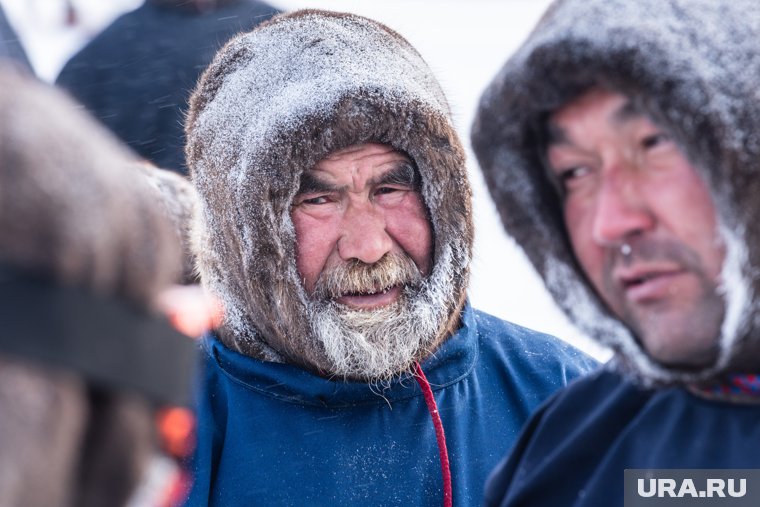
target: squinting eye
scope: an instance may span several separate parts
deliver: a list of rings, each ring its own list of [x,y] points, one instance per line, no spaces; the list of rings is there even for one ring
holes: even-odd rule
[[[376,190],[376,194],[381,194],[379,195],[385,194],[389,194],[395,192],[400,191],[401,190],[396,188],[390,187],[381,187]]]
[[[646,136],[641,140],[641,144],[644,149],[649,149],[670,141],[671,137],[667,134],[662,132],[659,132]]]
[[[566,184],[572,180],[580,178],[588,174],[589,170],[586,166],[580,166],[563,170],[559,172],[559,178],[562,183]]]
[[[327,197],[325,196],[316,196],[318,197],[314,197],[302,200],[300,203],[302,204],[315,205],[327,204],[329,201]]]

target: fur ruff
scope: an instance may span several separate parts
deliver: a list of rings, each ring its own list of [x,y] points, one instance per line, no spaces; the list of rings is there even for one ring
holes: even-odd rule
[[[448,105],[439,85],[420,56],[399,34],[376,22],[354,15],[308,10],[280,16],[228,42],[203,75],[192,97],[186,124],[188,165],[202,200],[195,230],[199,269],[205,285],[223,301],[227,313],[219,336],[227,347],[260,359],[292,362],[312,370],[329,373],[331,364],[323,352],[304,357],[305,343],[313,339],[306,311],[306,296],[295,265],[295,235],[289,212],[302,172],[335,151],[358,143],[385,143],[409,155],[416,163],[422,178],[422,190],[435,233],[434,267],[429,282],[442,309],[441,333],[418,354],[421,360],[456,328],[465,297],[472,245],[471,193],[466,173],[464,152],[451,121]]]
[[[188,178],[173,171],[161,169],[147,163],[142,163],[139,167],[147,177],[149,182],[159,193],[164,210],[173,227],[178,244],[181,244],[183,257],[181,281],[184,284],[199,284],[200,280],[196,268],[195,257],[192,251],[191,228],[198,204],[198,194]]]

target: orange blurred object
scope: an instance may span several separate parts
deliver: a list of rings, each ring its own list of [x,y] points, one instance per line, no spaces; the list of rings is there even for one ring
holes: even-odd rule
[[[157,415],[157,425],[161,440],[161,444],[165,451],[175,458],[184,458],[190,455],[194,449],[195,441],[194,435],[195,423],[195,418],[192,411],[184,408],[176,407],[172,407],[161,410]]]
[[[222,306],[218,299],[205,292],[200,286],[182,286],[176,285],[162,292],[159,296],[157,301],[158,307],[167,317],[177,330],[191,337],[199,337],[206,332],[219,326],[223,317],[223,311]]]

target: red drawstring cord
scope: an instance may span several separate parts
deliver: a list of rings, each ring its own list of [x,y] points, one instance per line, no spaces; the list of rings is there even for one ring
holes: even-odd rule
[[[415,361],[415,377],[421,388],[429,412],[435,428],[437,442],[439,450],[444,489],[443,500],[444,507],[452,507],[452,488],[450,467],[443,425],[431,387],[419,363]]]

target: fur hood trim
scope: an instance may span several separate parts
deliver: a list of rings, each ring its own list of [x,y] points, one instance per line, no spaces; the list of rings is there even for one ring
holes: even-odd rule
[[[411,156],[422,176],[422,190],[435,233],[434,267],[428,283],[449,289],[439,291],[438,298],[449,321],[442,323],[441,339],[458,320],[467,285],[472,244],[471,192],[467,177],[464,152],[451,121],[448,105],[441,89],[422,57],[399,34],[379,23],[355,15],[306,10],[277,17],[231,40],[218,54],[203,75],[191,99],[186,125],[188,165],[202,201],[196,229],[199,271],[206,286],[223,300],[227,316],[219,335],[226,346],[248,355],[271,360],[288,360],[314,369],[326,361],[323,357],[301,358],[304,340],[312,340],[306,313],[306,296],[295,265],[295,235],[289,212],[302,173],[334,151],[359,143],[385,143]]]
[[[182,265],[181,283],[187,285],[200,283],[195,264],[195,256],[192,251],[191,228],[198,204],[198,196],[194,187],[188,178],[173,171],[162,169],[147,163],[141,163],[140,168],[147,177],[149,182],[158,192],[161,197],[160,201],[167,217],[173,226],[178,243],[181,244],[183,260]]]

